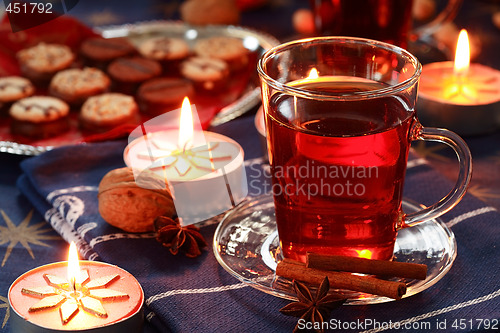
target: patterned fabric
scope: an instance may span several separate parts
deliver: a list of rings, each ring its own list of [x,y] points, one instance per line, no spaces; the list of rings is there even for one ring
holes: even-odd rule
[[[87,259],[104,261],[115,264],[129,271],[139,280],[145,292],[146,319],[160,332],[234,332],[290,332],[297,319],[281,315],[278,310],[288,302],[252,288],[234,278],[218,264],[212,252],[212,244],[199,258],[191,259],[181,256],[173,256],[153,239],[154,234],[127,234],[105,223],[97,212],[97,187],[102,176],[111,169],[125,166],[121,157],[126,144],[120,141],[67,147],[54,150],[37,157],[26,160],[21,164],[25,174],[18,179],[18,186],[28,199],[64,239],[76,241],[81,254]],[[334,324],[348,323],[356,329],[345,331],[378,332],[388,330],[389,322],[404,327],[420,327],[429,332],[429,324],[436,331],[438,323],[444,331],[455,332],[458,324],[465,323],[465,332],[481,329],[479,319],[500,319],[498,303],[500,291],[498,258],[500,254],[498,242],[500,216],[497,211],[470,195],[466,195],[460,204],[442,218],[455,234],[458,245],[458,256],[451,270],[437,284],[418,294],[397,302],[366,306],[345,306],[333,313]],[[405,187],[405,196],[425,205],[432,204],[451,189],[452,185],[440,174],[428,166],[425,159],[413,158],[409,163]],[[259,168],[265,168],[251,117],[246,117],[219,127],[217,131],[234,138],[242,145],[246,155],[248,178]],[[202,227],[203,236],[211,243],[215,226]]]

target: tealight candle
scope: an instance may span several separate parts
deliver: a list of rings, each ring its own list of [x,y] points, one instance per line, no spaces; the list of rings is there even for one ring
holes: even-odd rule
[[[68,262],[58,262],[38,267],[25,273],[15,280],[9,289],[8,298],[11,310],[11,316],[10,323],[12,332],[49,332],[82,331],[93,333],[141,332],[143,324],[143,308],[144,296],[141,286],[131,274],[116,266],[100,262],[84,261],[79,261],[74,243],[71,244]]]
[[[419,97],[417,102],[419,118],[424,126],[445,127],[463,135],[472,135],[490,132],[498,128],[500,121],[500,71],[491,68],[480,64],[470,64],[469,45],[466,31],[462,30],[459,37],[454,62],[441,62],[424,65],[419,88]]]
[[[176,211],[183,225],[195,223],[217,215],[233,207],[245,198],[247,191],[244,163],[243,150],[237,142],[221,134],[194,129],[193,122],[192,109],[187,98],[183,102],[181,110],[179,128],[160,128],[150,132],[143,126],[143,134],[129,143],[124,152],[124,160],[127,166],[131,167],[134,171],[136,181],[140,187],[147,182],[138,181],[144,170],[151,171],[158,177],[172,190]]]

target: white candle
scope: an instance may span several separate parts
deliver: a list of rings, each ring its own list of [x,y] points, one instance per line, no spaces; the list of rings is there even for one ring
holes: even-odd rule
[[[180,218],[183,225],[199,222],[219,214],[233,207],[244,199],[248,191],[246,181],[243,152],[241,146],[233,140],[223,135],[193,128],[193,119],[189,102],[185,102],[180,114],[181,122],[178,128],[161,126],[155,126],[155,131],[151,132],[145,129],[145,134],[131,141],[125,150],[124,157],[126,165],[134,169],[136,183],[145,170],[150,171],[165,181],[165,186],[169,186],[172,191],[177,214]],[[185,114],[191,112],[191,116]]]

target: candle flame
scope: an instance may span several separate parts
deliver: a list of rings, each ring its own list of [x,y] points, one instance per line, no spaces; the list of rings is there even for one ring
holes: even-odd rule
[[[319,77],[318,72],[316,68],[312,68],[308,75],[307,79],[317,79]]]
[[[75,243],[71,242],[68,254],[68,267],[67,271],[68,279],[70,286],[74,291],[76,287],[76,281],[78,281],[80,277],[79,278],[80,273],[79,262],[78,254]]]
[[[182,149],[186,147],[187,143],[193,139],[193,131],[194,133],[193,124],[193,118],[191,106],[188,97],[185,97],[182,103],[180,119],[179,131],[178,140],[178,146]]]
[[[470,61],[470,52],[468,35],[466,30],[462,29],[460,32],[457,44],[455,56],[454,67],[454,73],[459,74],[466,73],[469,67]]]

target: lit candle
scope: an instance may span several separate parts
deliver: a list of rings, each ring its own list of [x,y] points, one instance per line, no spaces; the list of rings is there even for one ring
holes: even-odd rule
[[[76,248],[72,242],[69,253],[68,262],[58,262],[38,267],[25,273],[15,280],[9,289],[8,296],[11,312],[11,318],[10,323],[12,332],[49,332],[82,331],[94,333],[121,332],[141,332],[143,324],[143,308],[144,296],[141,286],[131,274],[116,266],[100,262],[84,261],[79,261]]]
[[[233,140],[220,134],[201,130],[201,127],[194,128],[193,119],[193,109],[186,97],[179,114],[179,127],[169,127],[165,122],[165,118],[161,116],[139,127],[142,134],[130,141],[124,152],[124,160],[127,166],[133,168],[137,184],[146,188],[148,181],[138,180],[146,174],[145,170],[154,172],[155,177],[164,180],[165,186],[169,186],[173,194],[176,211],[183,225],[199,222],[219,214],[233,207],[243,199],[248,192],[243,161],[243,151],[240,145]],[[167,115],[170,120],[177,118],[174,111],[170,111]]]
[[[433,63],[423,66],[422,76],[419,87],[418,112],[420,121],[425,125],[432,126],[445,127],[464,135],[472,135],[490,132],[498,128],[500,121],[500,71],[478,64],[470,64],[470,57],[468,36],[466,31],[462,29],[458,39],[454,62],[445,62]]]

